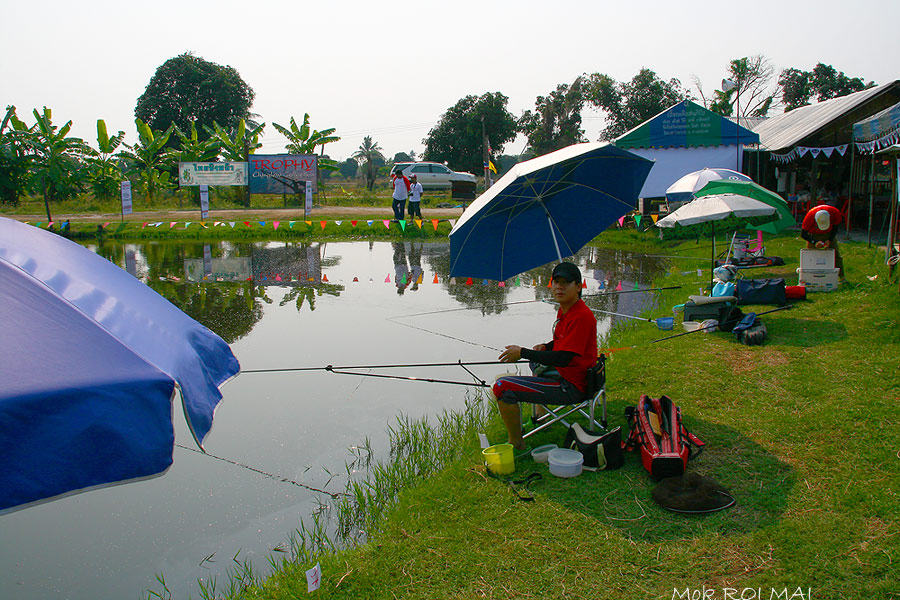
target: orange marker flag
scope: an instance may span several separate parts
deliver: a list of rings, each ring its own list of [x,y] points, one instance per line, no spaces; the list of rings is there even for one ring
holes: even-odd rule
[[[432,219],[431,222],[433,226],[435,232],[437,231],[439,220],[437,219]]]
[[[435,273],[433,281],[434,284],[438,284],[439,283],[439,279],[437,274]]]
[[[324,274],[322,276],[322,281],[324,282],[328,282],[327,274],[322,273]]]
[[[326,226],[326,221],[322,221],[321,220],[320,225],[323,231],[324,230]]]
[[[582,284],[582,288],[585,289],[587,288],[586,281],[587,280],[583,280]]]
[[[312,221],[304,221],[307,226],[312,226]]]

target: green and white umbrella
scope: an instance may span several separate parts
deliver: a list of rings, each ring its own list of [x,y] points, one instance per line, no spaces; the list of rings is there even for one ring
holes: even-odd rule
[[[779,195],[751,181],[718,180],[709,182],[694,194],[697,198],[710,195],[729,194],[735,194],[752,198],[775,208],[777,215],[776,219],[760,225],[750,226],[750,228],[774,234],[797,225],[787,202]]]

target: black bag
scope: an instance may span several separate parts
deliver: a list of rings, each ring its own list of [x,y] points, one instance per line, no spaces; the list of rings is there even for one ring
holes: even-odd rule
[[[622,435],[620,427],[616,427],[608,432],[597,432],[584,430],[579,423],[574,423],[568,430],[563,446],[565,448],[578,451],[584,456],[583,469],[590,471],[605,470],[616,470],[624,465],[624,452],[622,446]]]
[[[738,304],[772,304],[780,306],[785,305],[787,301],[785,289],[785,282],[784,278],[774,278],[770,279],[750,279],[738,280],[736,284],[736,295],[738,298]]]

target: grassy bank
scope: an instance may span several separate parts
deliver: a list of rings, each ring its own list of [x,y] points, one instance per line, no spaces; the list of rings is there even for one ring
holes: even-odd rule
[[[651,342],[666,335],[650,323],[635,321],[615,329],[606,345],[616,348],[609,363],[610,424],[624,426],[623,410],[642,394],[668,395],[681,404],[687,425],[709,445],[690,469],[715,478],[733,493],[739,504],[727,511],[701,517],[676,515],[658,508],[649,497],[654,484],[634,456],[628,456],[624,469],[559,480],[528,459],[517,460],[516,478],[536,471],[544,477],[532,485],[535,502],[520,502],[505,482],[485,475],[474,434],[459,433],[459,444],[437,471],[416,471],[397,488],[396,504],[365,523],[369,543],[341,552],[319,544],[278,566],[276,573],[258,585],[247,581],[240,594],[248,598],[292,598],[306,595],[305,570],[320,561],[324,573],[319,598],[728,598],[777,598],[899,598],[895,572],[900,558],[900,462],[898,446],[900,383],[897,353],[900,316],[896,284],[889,284],[879,251],[853,242],[842,244],[848,282],[837,292],[812,294],[793,309],[763,316],[770,335],[763,346],[746,347],[726,333],[697,333],[658,343]],[[660,317],[704,282],[673,260],[671,272],[657,283],[684,286],[660,296]],[[749,276],[778,275],[795,282],[800,243],[789,236],[766,241],[768,253],[783,256],[788,264]],[[630,231],[600,237],[600,244],[630,244],[662,254],[682,252],[697,243],[664,244]],[[560,443],[565,432],[558,427],[533,438],[532,444]],[[505,437],[501,424],[493,417],[487,433],[494,442]],[[390,467],[383,467],[382,479],[396,481]],[[431,444],[423,437],[416,455]],[[413,460],[404,454],[397,464]]]

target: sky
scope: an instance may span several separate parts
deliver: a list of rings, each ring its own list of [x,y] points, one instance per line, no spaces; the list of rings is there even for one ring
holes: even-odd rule
[[[751,3],[691,1],[543,1],[367,2],[348,0],[315,3],[277,0],[258,3],[229,1],[207,2],[159,0],[151,2],[44,0],[39,7],[14,0],[1,0],[3,22],[0,44],[0,101],[17,106],[17,115],[31,125],[33,108],[50,107],[55,124],[73,120],[71,134],[96,145],[96,119],[104,118],[110,131],[126,130],[126,142],[135,142],[134,106],[159,65],[186,51],[217,64],[234,66],[256,94],[252,109],[268,126],[260,153],[284,152],[284,140],[271,126],[309,113],[313,129],[335,128],[342,141],[326,146],[326,153],[339,160],[349,157],[370,134],[389,159],[397,152],[424,151],[423,139],[447,109],[466,96],[498,91],[509,97],[508,109],[515,117],[534,106],[535,99],[585,73],[604,73],[619,81],[628,81],[642,68],[651,68],[664,80],[676,78],[696,95],[695,79],[700,81],[707,96],[721,84],[730,59],[763,54],[777,71],[791,67],[809,71],[820,61],[848,74],[881,84],[900,78],[900,37],[896,33],[900,7],[898,0],[819,1],[761,0]],[[595,141],[604,125],[602,113],[583,112],[586,135]],[[521,136],[502,150],[517,155],[526,148]]]

